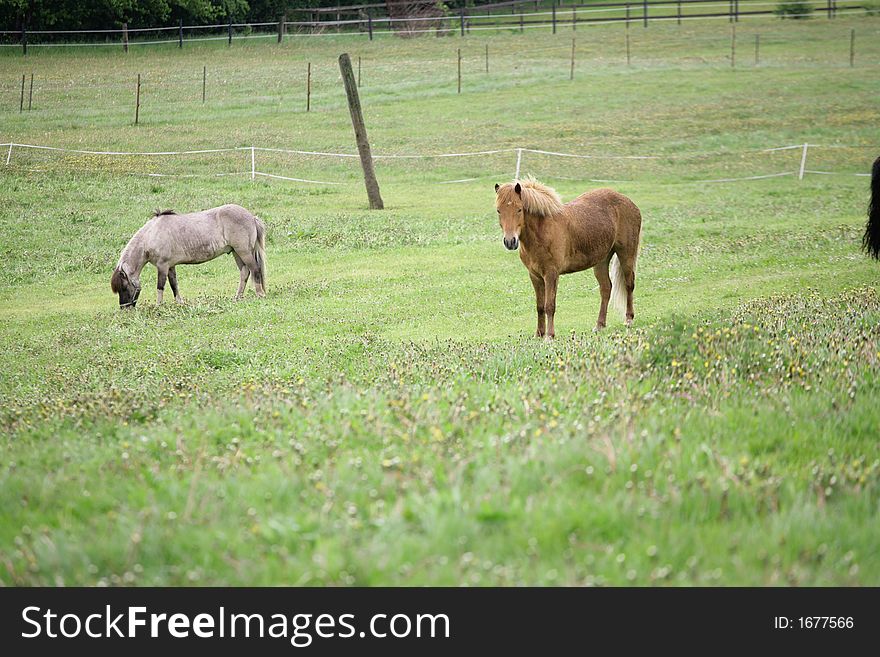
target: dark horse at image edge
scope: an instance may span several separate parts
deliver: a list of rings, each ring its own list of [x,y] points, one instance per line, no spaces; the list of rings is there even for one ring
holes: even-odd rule
[[[871,192],[868,210],[868,220],[862,242],[863,247],[869,256],[880,261],[880,156],[873,163],[871,179]]]

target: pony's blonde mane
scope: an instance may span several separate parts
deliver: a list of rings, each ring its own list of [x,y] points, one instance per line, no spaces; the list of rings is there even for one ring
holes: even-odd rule
[[[563,203],[558,193],[553,189],[536,180],[531,175],[524,179],[501,185],[497,191],[496,202],[496,207],[516,201],[521,201],[525,212],[542,217],[549,217],[560,213],[563,209]],[[516,195],[515,186],[518,181],[521,187],[521,195]]]

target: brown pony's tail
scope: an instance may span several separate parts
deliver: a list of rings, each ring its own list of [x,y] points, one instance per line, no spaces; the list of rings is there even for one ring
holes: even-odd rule
[[[254,216],[256,228],[256,241],[253,254],[256,262],[259,268],[261,282],[265,292],[266,287],[266,275],[265,252],[265,236],[266,228],[264,223],[258,218]]]
[[[873,162],[870,191],[870,200],[868,208],[868,219],[862,241],[862,245],[867,254],[872,258],[880,260],[880,156]]]

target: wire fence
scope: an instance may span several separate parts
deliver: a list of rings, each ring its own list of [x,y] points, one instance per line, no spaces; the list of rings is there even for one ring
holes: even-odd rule
[[[775,17],[793,19],[821,16],[830,19],[847,16],[878,13],[878,9],[867,0],[798,0],[803,13],[792,10],[780,15],[781,2],[770,0],[645,0],[639,1],[592,4],[554,4],[548,9],[535,2],[533,11],[523,10],[530,2],[512,2],[473,7],[462,7],[459,11],[430,15],[399,16],[375,15],[379,6],[316,8],[300,10],[308,16],[308,20],[287,20],[286,16],[271,22],[232,22],[203,25],[184,25],[182,21],[176,25],[156,27],[121,27],[89,30],[9,29],[0,31],[0,49],[19,48],[25,55],[28,48],[57,47],[117,47],[126,52],[130,46],[176,44],[181,48],[189,42],[226,40],[230,45],[236,40],[263,39],[282,41],[300,37],[360,36],[372,40],[377,36],[390,35],[409,37],[430,34],[441,36],[504,31],[551,30],[576,29],[610,23],[639,24],[645,27],[652,23],[673,21],[679,23],[696,20],[723,20],[733,23],[748,19]]]
[[[512,36],[452,43],[436,39],[420,43],[409,41],[351,50],[359,87],[367,100],[376,101],[388,95],[482,91],[504,79],[586,79],[595,69],[618,67],[660,68],[817,66],[824,67],[871,67],[880,62],[880,18],[869,21],[844,20],[780,27],[669,29],[638,30],[633,34],[610,30],[533,40]],[[140,121],[163,120],[182,111],[196,112],[247,103],[250,107],[299,112],[334,108],[344,104],[336,58],[339,44],[322,47],[236,51],[196,63],[171,51],[163,55],[108,63],[106,53],[88,57],[54,58],[19,67],[8,66],[0,70],[0,113],[84,111],[92,120],[108,116],[116,126],[131,123],[137,110]]]
[[[788,177],[802,180],[811,175],[867,177],[880,145],[870,146],[802,144],[742,150],[687,151],[665,154],[572,153],[522,147],[461,152],[373,154],[377,173],[391,181],[419,179],[422,184],[454,185],[535,175],[546,181],[574,181],[586,183],[617,183],[702,184],[731,183]],[[163,178],[203,178],[236,177],[249,180],[268,179],[307,185],[329,186],[362,185],[358,154],[252,146],[171,151],[131,151],[79,149],[20,143],[3,143],[0,148],[5,160],[1,171],[34,174],[102,173]]]

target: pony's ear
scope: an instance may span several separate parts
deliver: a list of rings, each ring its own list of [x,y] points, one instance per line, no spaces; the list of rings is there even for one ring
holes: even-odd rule
[[[495,191],[497,192],[499,190],[500,186],[497,182],[494,187]]]
[[[111,289],[113,293],[119,293],[122,288],[122,273],[120,269],[116,268],[113,272],[111,279]]]
[[[522,188],[519,182],[517,182],[514,187],[514,190],[516,194],[521,195]]]

